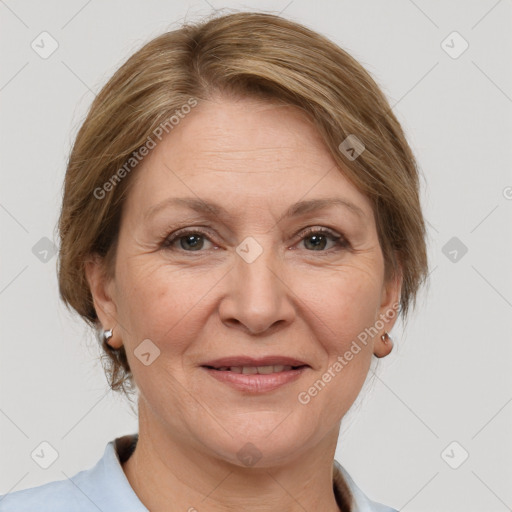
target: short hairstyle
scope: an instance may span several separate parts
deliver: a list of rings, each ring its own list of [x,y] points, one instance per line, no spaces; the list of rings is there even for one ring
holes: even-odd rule
[[[135,155],[164,128],[167,133],[172,129],[172,117],[187,111],[184,106],[220,95],[239,98],[254,98],[300,108],[312,121],[342,172],[371,202],[385,265],[385,279],[401,278],[400,315],[405,316],[427,274],[426,235],[419,194],[419,176],[417,164],[400,125],[384,95],[368,72],[345,51],[325,37],[301,25],[276,15],[262,13],[237,12],[186,24],[179,29],[167,32],[148,42],[122,65],[97,95],[76,137],[67,166],[59,225],[60,244],[58,275],[60,296],[68,308],[72,308],[92,327],[98,328],[99,324],[85,272],[85,263],[92,254],[103,258],[106,275],[113,275],[122,208],[136,169]],[[125,385],[134,386],[124,347],[114,351],[99,337],[106,355],[104,367],[111,389],[126,391]],[[340,143],[353,136],[364,145],[364,151],[355,158],[340,150]]]

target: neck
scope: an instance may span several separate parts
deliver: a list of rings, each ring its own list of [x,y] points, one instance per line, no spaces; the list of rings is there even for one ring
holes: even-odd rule
[[[263,509],[284,512],[302,512],[306,510],[320,510],[328,512],[350,511],[346,504],[338,504],[333,489],[333,460],[339,431],[332,432],[322,440],[321,445],[284,464],[263,468],[238,466],[207,454],[187,444],[187,440],[177,439],[162,429],[158,421],[152,422],[150,430],[146,409],[139,400],[139,437],[135,451],[123,465],[123,469],[130,484],[141,501],[152,512],[168,511],[171,503],[173,510],[221,512],[240,510],[255,512]]]

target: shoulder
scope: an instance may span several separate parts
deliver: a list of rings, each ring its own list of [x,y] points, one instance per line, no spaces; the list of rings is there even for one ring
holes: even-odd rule
[[[35,487],[5,494],[0,496],[0,512],[97,512],[101,510],[112,512],[148,512],[138,499],[125,476],[121,465],[124,455],[118,451],[133,444],[136,436],[130,435],[108,442],[103,455],[94,467],[81,471],[70,478],[51,482]]]
[[[14,492],[0,496],[0,512],[32,512],[36,510],[39,512],[63,512],[73,510],[77,510],[84,511],[92,509],[85,506],[84,497],[70,479],[51,482],[35,487]]]

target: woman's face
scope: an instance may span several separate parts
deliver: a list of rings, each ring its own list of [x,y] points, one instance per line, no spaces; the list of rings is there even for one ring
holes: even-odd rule
[[[260,456],[259,467],[291,459],[325,441],[336,439],[340,421],[355,400],[366,378],[373,352],[383,351],[380,335],[391,329],[394,320],[382,321],[386,312],[395,313],[400,284],[384,282],[384,263],[370,202],[343,176],[313,127],[298,110],[247,99],[235,101],[224,98],[201,103],[171,131],[141,163],[124,207],[114,276],[100,292],[92,272],[88,272],[98,313],[104,329],[114,327],[113,346],[124,344],[140,397],[146,425],[200,451],[239,465]]]

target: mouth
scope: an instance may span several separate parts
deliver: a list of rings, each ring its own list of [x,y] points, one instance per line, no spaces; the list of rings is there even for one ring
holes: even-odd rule
[[[262,375],[266,375],[285,372],[296,370],[307,367],[307,365],[300,365],[296,366],[288,365],[273,365],[251,366],[227,366],[217,367],[206,365],[204,365],[205,368],[218,371],[225,372],[231,372],[239,374],[249,375],[253,375],[257,374]]]
[[[272,356],[256,359],[243,356],[237,357],[225,358],[207,362],[201,365],[213,378],[238,390],[251,393],[262,393],[274,390],[299,378],[311,366],[302,361],[288,357]]]
[[[279,373],[285,371],[296,370],[303,367],[310,367],[307,363],[299,359],[286,356],[273,355],[257,358],[245,356],[234,356],[222,358],[205,362],[200,366],[219,371],[231,371],[235,373],[248,374],[265,374]]]

